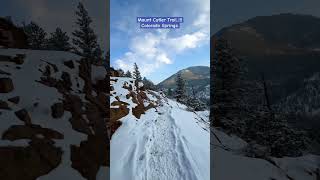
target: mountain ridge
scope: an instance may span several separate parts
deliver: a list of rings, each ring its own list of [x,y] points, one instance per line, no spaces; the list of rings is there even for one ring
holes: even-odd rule
[[[271,98],[274,103],[299,89],[303,84],[304,79],[310,77],[315,73],[319,72],[320,60],[320,53],[319,49],[320,45],[320,32],[316,30],[320,28],[320,18],[309,15],[305,15],[285,13],[286,14],[280,14],[268,16],[258,16],[237,24],[226,27],[216,33],[212,38],[223,38],[227,40],[238,57],[245,60],[248,70],[247,75],[250,80],[260,80],[260,74],[264,74],[267,80],[272,82],[271,91],[272,91]]]
[[[166,82],[171,80],[174,79],[179,72],[188,71],[188,70],[194,72],[191,70],[199,69],[197,68],[206,69],[209,71],[210,71],[210,67],[206,66],[190,66],[190,67],[180,70],[177,72],[173,74],[164,80],[157,84],[157,86],[162,86],[166,84]],[[182,73],[182,77],[185,78],[186,76],[187,75],[183,75]],[[210,77],[210,74],[209,75]]]
[[[202,102],[208,105],[209,105],[210,95],[210,67],[206,66],[192,66],[187,68],[180,70],[176,73],[172,75],[157,85],[160,89],[167,91],[169,91],[169,89],[174,90],[176,87],[176,78],[179,72],[180,74],[181,72],[181,77],[185,80],[186,84],[186,87],[187,95],[191,96],[195,96],[197,98]]]

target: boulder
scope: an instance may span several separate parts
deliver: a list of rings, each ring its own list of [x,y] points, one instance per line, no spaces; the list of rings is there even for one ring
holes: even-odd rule
[[[3,101],[0,100],[0,109],[11,110],[11,109],[8,104],[7,102]]]
[[[63,116],[64,112],[64,110],[63,103],[56,103],[52,105],[51,108],[51,114],[53,118],[58,119],[56,118],[61,118]]]
[[[36,142],[32,142],[30,146],[24,147],[14,147],[12,146],[0,147],[0,170],[1,168],[0,175],[1,179],[6,180],[33,180],[38,179],[43,176],[49,173],[56,168],[60,164],[62,155],[63,153],[61,149],[56,147],[49,143],[41,141]]]
[[[106,140],[106,137],[100,136],[91,136],[93,135],[89,136],[87,141],[82,141],[79,146],[73,145],[72,144],[70,149],[71,151],[71,156],[72,168],[76,169],[82,176],[89,180],[92,180],[97,179],[97,174],[101,166],[107,166],[109,163],[109,158],[108,154],[109,150],[109,145]]]
[[[68,61],[64,61],[64,65],[71,69],[74,69],[75,68],[74,64],[72,60]]]
[[[143,113],[144,115],[146,110],[143,104],[138,104],[136,107],[132,108],[132,113],[136,118],[140,119],[140,118]]]
[[[7,100],[15,104],[18,104],[20,100],[20,97],[18,96],[14,96],[16,97],[10,98]]]
[[[42,128],[41,126],[37,125],[31,125],[27,126],[23,125],[13,125],[7,130],[3,133],[2,138],[4,140],[8,140],[12,141],[22,139],[32,139],[41,137],[43,137],[39,139],[45,139],[49,140],[56,139],[63,139],[64,137],[64,135],[54,130],[53,130],[46,128]]]
[[[0,74],[6,75],[10,76],[12,74],[10,73],[9,73],[0,69]]]
[[[30,125],[31,123],[31,119],[30,115],[26,109],[22,109],[20,110],[15,112],[15,115],[22,121],[26,123],[24,124]]]
[[[110,108],[110,112],[111,122],[114,122],[129,114],[129,108],[125,107],[127,106],[121,105],[120,104],[119,108]]]
[[[0,93],[8,93],[14,90],[14,86],[12,80],[9,78],[0,78]]]
[[[20,65],[24,63],[24,60],[26,56],[25,54],[18,54],[12,59],[12,63],[13,62],[19,65]]]

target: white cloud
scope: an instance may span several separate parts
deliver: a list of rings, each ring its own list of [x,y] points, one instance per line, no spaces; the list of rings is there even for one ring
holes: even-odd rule
[[[162,53],[157,56],[157,61],[165,64],[171,64],[172,62],[167,56],[165,53]]]
[[[174,48],[177,52],[181,52],[187,49],[191,49],[199,47],[204,41],[208,40],[208,34],[204,32],[200,31],[198,31],[190,34],[186,34],[179,37],[168,39],[166,42],[167,46],[171,47],[169,48]]]
[[[165,64],[171,64],[172,60],[168,56],[161,45],[162,40],[163,42],[162,36],[158,36],[152,33],[148,33],[143,36],[137,36],[132,38],[131,42],[129,46],[130,51],[125,53],[123,56],[115,61],[116,67],[125,70],[123,71],[132,70],[134,63],[137,63],[140,69],[143,76],[146,76],[153,72],[158,68]]]
[[[121,27],[118,23],[118,29],[122,31],[126,29],[131,32],[126,34],[130,37],[129,50],[121,58],[114,60],[116,68],[120,68],[126,71],[133,69],[133,63],[137,63],[143,76],[147,76],[154,72],[159,68],[165,65],[173,64],[175,55],[185,52],[187,50],[201,47],[204,43],[209,43],[210,35],[210,0],[192,0],[188,7],[181,12],[177,13],[183,16],[189,23],[183,24],[184,29],[179,29],[178,31],[161,29],[146,33],[140,30],[135,22],[134,27],[128,27],[128,25],[132,25],[132,16],[126,19],[127,22],[121,21]],[[135,10],[129,9],[134,14],[139,14],[136,10],[140,8],[135,8]],[[132,34],[132,30],[129,29],[134,29],[137,31]]]

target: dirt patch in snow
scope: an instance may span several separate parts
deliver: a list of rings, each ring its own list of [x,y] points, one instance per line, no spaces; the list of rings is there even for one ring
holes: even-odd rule
[[[62,150],[54,146],[52,142],[46,142],[42,140],[35,140],[30,142],[30,145],[26,147],[0,147],[0,179],[7,180],[16,180],[20,179],[27,180],[35,180],[39,177],[47,174],[54,169],[60,164],[62,155]]]

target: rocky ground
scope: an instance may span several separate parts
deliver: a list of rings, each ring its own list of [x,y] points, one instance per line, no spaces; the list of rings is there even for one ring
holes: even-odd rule
[[[151,180],[171,180],[175,179],[192,180],[210,180],[210,145],[208,115],[208,111],[196,112],[187,111],[187,107],[173,100],[169,99],[161,92],[152,91],[144,88],[141,82],[137,88],[135,81],[131,78],[121,77],[111,77],[111,94],[110,98],[111,106],[111,122],[113,125],[113,133],[111,141],[110,175],[111,179]]]
[[[13,180],[19,179],[32,180],[39,179],[54,180],[59,178],[96,180],[107,178],[107,166],[109,166],[109,137],[106,124],[108,120],[109,108],[107,78],[106,69],[100,65],[93,65],[87,60],[70,53],[54,51],[40,51],[5,49],[0,49],[0,131],[1,135],[0,146],[0,179]]]

